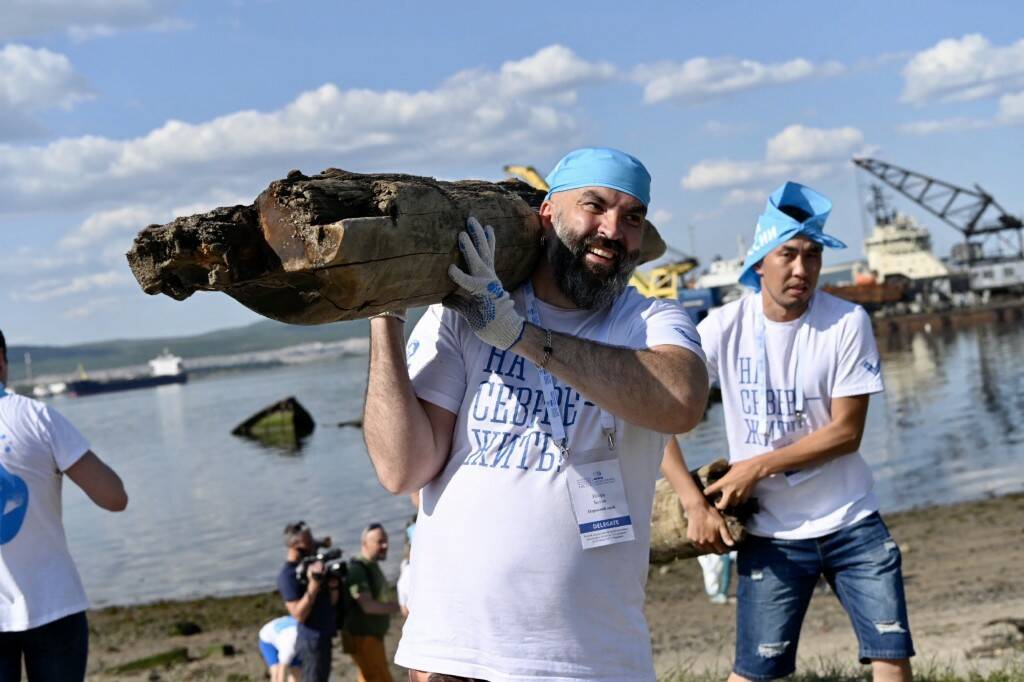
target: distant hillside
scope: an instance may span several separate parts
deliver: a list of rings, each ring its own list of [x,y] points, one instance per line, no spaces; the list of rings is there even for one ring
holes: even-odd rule
[[[225,329],[194,336],[172,337],[130,340],[115,340],[67,346],[10,346],[8,350],[10,369],[10,383],[14,384],[24,378],[25,370],[23,359],[26,352],[31,353],[32,369],[34,376],[75,372],[80,363],[87,371],[144,364],[166,348],[177,355],[187,358],[277,349],[302,343],[334,341],[368,335],[368,320],[362,320],[315,326],[300,326],[265,320],[241,327]]]

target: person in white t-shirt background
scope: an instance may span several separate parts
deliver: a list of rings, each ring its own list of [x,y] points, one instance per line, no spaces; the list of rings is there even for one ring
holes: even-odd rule
[[[651,180],[640,161],[615,149],[589,148],[568,153],[547,178],[551,189],[539,212],[547,246],[530,279],[512,293],[505,291],[493,270],[494,232],[472,219],[459,240],[468,272],[453,266],[449,273],[461,290],[454,300],[427,310],[405,344],[400,313],[371,319],[370,366],[364,420],[367,448],[381,483],[394,494],[422,489],[415,538],[409,609],[395,661],[412,671],[410,679],[557,680],[654,680],[651,642],[643,611],[654,485],[668,433],[687,431],[698,423],[706,403],[707,375],[694,324],[677,301],[646,299],[626,285],[640,255]]]
[[[910,680],[910,657],[914,655],[903,587],[900,551],[878,513],[872,476],[858,449],[864,429],[870,394],[883,391],[879,357],[869,317],[863,308],[816,289],[824,247],[845,248],[845,244],[822,231],[832,206],[827,197],[790,181],[770,195],[739,280],[755,292],[713,311],[698,325],[710,378],[721,386],[731,471],[704,491],[708,499],[691,502],[690,536],[710,551],[725,552],[732,541],[718,511],[754,496],[760,509],[747,524],[748,538],[739,546],[736,656],[731,680],[769,680],[793,673],[801,624],[819,576],[825,577],[851,618],[858,639],[860,662],[871,663],[874,680]],[[666,451],[665,464],[685,472],[685,460]]]
[[[110,511],[121,511],[127,506],[127,497],[120,477],[90,450],[88,442],[59,412],[40,402],[4,390],[8,377],[7,346],[0,330],[0,507],[3,517],[0,527],[0,680],[20,680],[23,662],[30,682],[65,682],[84,679],[88,652],[87,598],[68,549],[61,518],[61,487],[64,473],[78,485],[96,505]]]

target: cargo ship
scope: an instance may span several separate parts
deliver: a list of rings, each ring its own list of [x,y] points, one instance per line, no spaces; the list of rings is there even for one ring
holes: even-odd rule
[[[79,397],[103,393],[139,389],[171,384],[183,383],[187,382],[187,373],[184,369],[182,358],[174,355],[165,350],[161,355],[149,361],[151,373],[147,375],[98,379],[83,378],[67,381],[62,394],[72,397]]]

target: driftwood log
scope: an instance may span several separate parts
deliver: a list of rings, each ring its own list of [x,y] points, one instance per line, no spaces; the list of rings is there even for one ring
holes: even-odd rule
[[[331,168],[312,178],[294,170],[284,179],[273,182],[251,205],[219,208],[207,213],[177,219],[163,226],[149,226],[140,232],[127,256],[131,269],[146,294],[162,293],[182,301],[198,290],[222,291],[263,316],[290,323],[317,324],[366,317],[385,310],[436,303],[456,288],[447,275],[448,265],[458,262],[457,235],[471,214],[495,229],[497,242],[496,271],[509,290],[526,279],[540,254],[541,226],[536,212],[545,194],[520,181],[489,182],[479,181],[444,182],[425,177],[393,174],[364,175]],[[653,225],[646,223],[641,262],[650,261],[664,253],[665,245]]]
[[[651,563],[663,563],[677,559],[694,558],[702,553],[687,540],[687,521],[679,498],[667,479],[663,478],[657,481],[652,513],[650,559]],[[737,543],[742,542],[746,534],[743,524],[756,510],[756,501],[750,500],[739,506],[726,510],[723,514],[730,533]],[[712,462],[690,473],[701,490],[730,470],[726,460],[720,459]]]

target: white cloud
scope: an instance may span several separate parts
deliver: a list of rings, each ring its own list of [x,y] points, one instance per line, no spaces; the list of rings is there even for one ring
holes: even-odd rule
[[[884,67],[894,62],[906,62],[909,58],[913,56],[913,52],[904,50],[884,53],[870,57],[860,59],[852,66],[852,70],[861,71],[869,71]]]
[[[576,136],[576,124],[565,103],[573,100],[574,88],[612,77],[608,65],[587,63],[562,46],[550,46],[525,59],[503,64],[499,71],[461,71],[435,89],[419,91],[343,90],[330,83],[301,94],[277,112],[241,111],[196,124],[172,120],[142,137],[126,140],[89,136],[58,140],[44,146],[0,145],[0,175],[11,179],[0,187],[0,211],[44,209],[59,201],[65,207],[98,207],[129,197],[140,205],[154,200],[184,202],[213,188],[244,194],[258,182],[280,175],[300,161],[389,170],[429,163],[434,172],[481,161],[503,163],[512,156],[525,157],[547,153],[552,146],[563,147]],[[557,90],[565,97],[539,96]]]
[[[156,210],[149,206],[130,205],[99,212],[90,216],[75,229],[64,236],[58,243],[59,249],[68,250],[94,248],[97,244],[106,241],[111,235],[128,231],[137,232],[147,225],[159,222],[166,222],[169,218],[166,212]]]
[[[736,188],[729,191],[723,200],[723,205],[728,206],[740,205],[753,203],[760,204],[765,202],[770,192],[762,189],[748,189]]]
[[[910,135],[923,136],[941,133],[971,130],[989,127],[991,122],[981,119],[962,117],[943,119],[915,121],[902,124],[898,127],[899,132]]]
[[[182,0],[3,0],[0,4],[0,41],[23,37],[36,36],[59,31],[66,31],[76,39],[106,36],[125,29],[148,28],[161,29],[175,22],[172,16]]]
[[[914,55],[902,70],[905,82],[902,100],[913,104],[921,105],[934,100],[949,102],[956,101],[967,101],[997,96],[1006,92],[1019,91],[1024,85],[1024,38],[1005,47],[994,46],[981,34],[968,34],[959,39],[945,39],[928,49]]]
[[[35,275],[81,265],[88,260],[87,253],[66,253],[54,254],[51,249],[42,250],[28,246],[20,246],[0,252],[0,273],[7,275]]]
[[[83,77],[76,73],[66,56],[42,48],[38,49],[22,45],[10,44],[0,48],[0,141],[39,136],[45,131],[32,115],[43,110],[60,107],[68,110],[78,102],[92,97],[92,92]]]
[[[736,161],[728,159],[706,159],[700,161],[689,169],[686,175],[681,182],[683,188],[693,190],[713,189],[751,183],[775,176],[785,172],[787,165],[781,164],[771,164],[761,161]]]
[[[662,225],[671,221],[673,214],[665,209],[659,209],[654,211],[652,215],[649,218],[652,223],[656,225]]]
[[[22,45],[9,44],[0,49],[0,110],[18,108],[34,111],[56,107],[69,108],[79,101],[90,97],[91,93],[83,78],[74,71],[66,56],[41,48],[37,49]]]
[[[812,128],[797,124],[789,126],[767,142],[766,149],[766,161],[794,162],[817,161],[848,157],[852,151],[863,145],[863,134],[857,128],[847,127],[832,129],[822,129]]]
[[[1024,91],[1013,94],[1007,94],[1000,97],[998,103],[998,109],[994,116],[985,118],[965,117],[955,117],[943,119],[915,121],[903,124],[898,127],[899,132],[906,134],[921,136],[944,133],[983,129],[1001,126],[1011,126],[1024,124]]]
[[[1024,124],[1024,92],[1011,95],[1005,95],[1000,98],[997,119],[1000,123],[1011,125]]]
[[[106,261],[123,261],[123,254],[129,249],[131,238],[147,225],[168,223],[176,217],[206,212],[216,207],[251,203],[252,199],[215,190],[209,192],[200,200],[177,206],[137,205],[126,205],[93,213],[58,241],[57,246],[63,251],[83,250],[107,254]]]
[[[132,281],[126,267],[119,270],[111,270],[87,275],[75,276],[67,279],[55,278],[36,281],[23,291],[11,293],[12,298],[17,301],[40,302],[71,295],[84,293],[99,289],[107,289],[126,284]]]
[[[575,88],[590,83],[608,80],[616,75],[616,68],[608,62],[588,62],[578,57],[569,49],[560,45],[552,45],[541,49],[533,55],[522,60],[505,62],[500,69],[501,90],[510,95],[521,94],[537,94],[570,88]]]
[[[765,156],[760,160],[747,160],[713,159],[703,160],[692,166],[681,182],[683,188],[691,190],[730,188],[790,177],[808,181],[822,177],[834,171],[839,163],[845,162],[852,155],[864,152],[863,134],[855,128],[816,129],[796,124],[788,127],[767,141]],[[731,198],[737,200],[744,195],[738,194]]]
[[[633,78],[644,85],[644,100],[650,104],[672,99],[687,101],[699,101],[711,99],[750,89],[793,82],[816,76],[826,77],[835,75],[843,71],[843,66],[836,61],[816,64],[801,58],[779,63],[767,64],[748,59],[695,57],[682,63],[666,62],[638,65],[633,72]]]
[[[91,317],[98,312],[112,308],[123,302],[121,298],[110,296],[103,296],[101,297],[92,297],[82,304],[64,311],[63,317],[70,319],[83,319]]]

